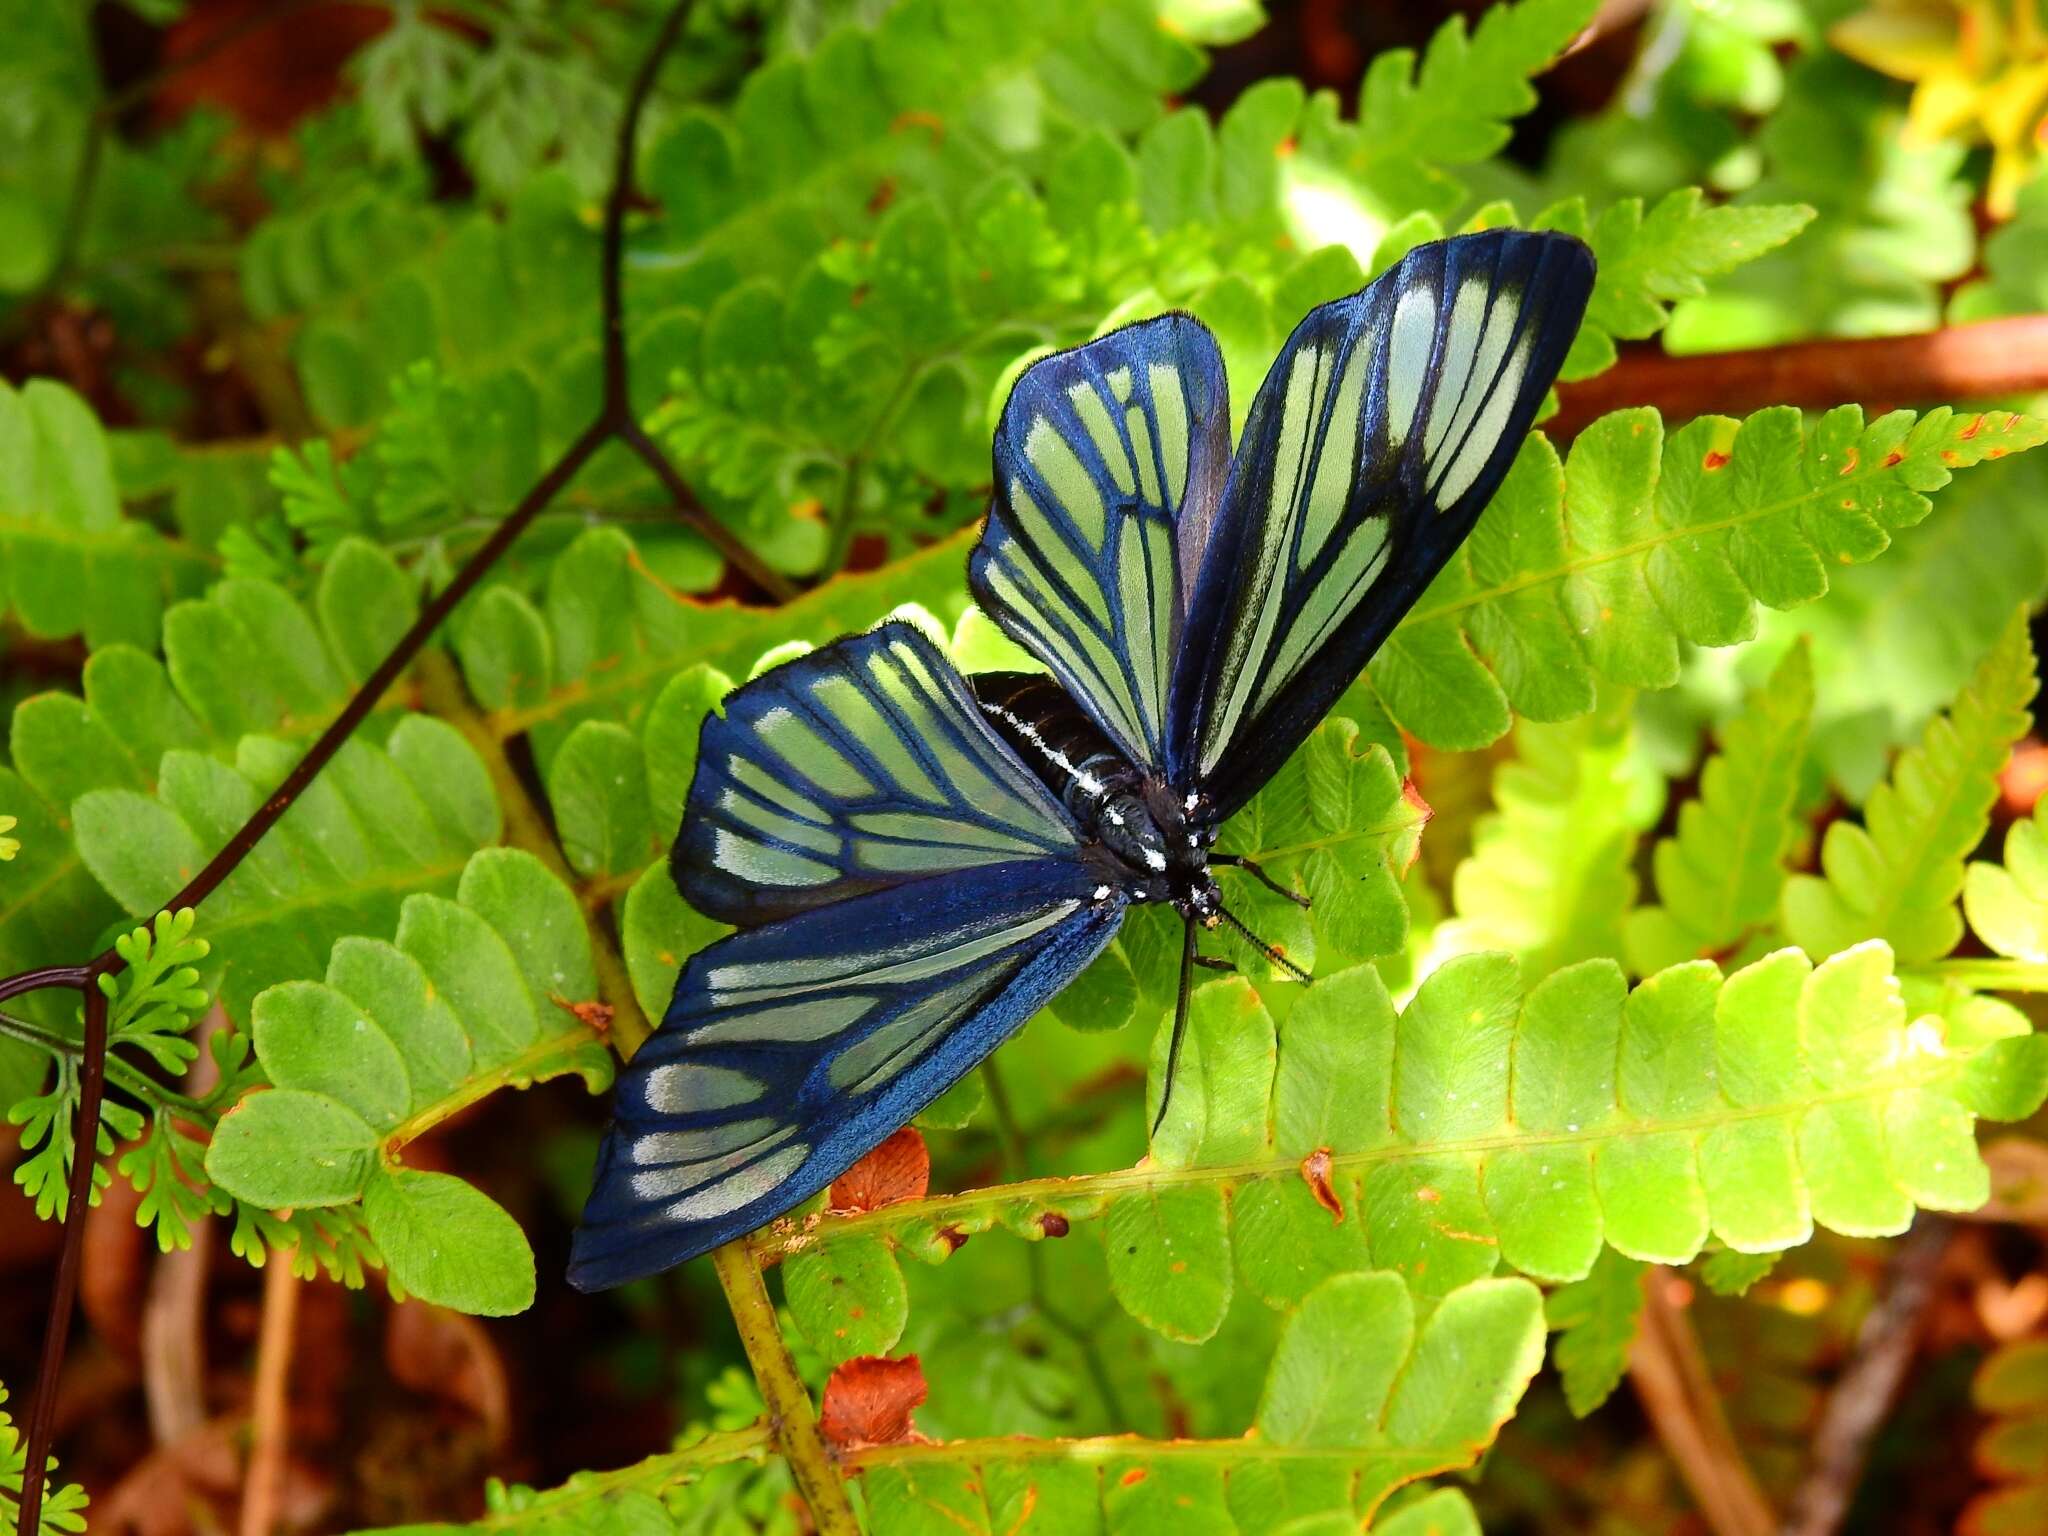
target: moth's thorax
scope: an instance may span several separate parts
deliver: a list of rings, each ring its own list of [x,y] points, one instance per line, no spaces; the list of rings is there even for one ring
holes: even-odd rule
[[[1104,874],[1103,900],[1117,894],[1133,902],[1170,901],[1185,913],[1206,918],[1216,911],[1220,898],[1207,864],[1215,833],[1202,819],[1200,798],[1179,794],[1157,776],[1130,762],[1052,678],[1038,674],[979,674],[972,681],[986,719],[1055,794],[1091,840],[1095,857]]]

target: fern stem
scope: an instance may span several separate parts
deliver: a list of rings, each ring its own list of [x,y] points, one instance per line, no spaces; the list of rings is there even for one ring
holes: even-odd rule
[[[575,1029],[537,1042],[495,1068],[468,1076],[456,1090],[433,1102],[395,1126],[383,1136],[382,1152],[391,1161],[404,1147],[471,1106],[514,1084],[530,1084],[550,1075],[549,1069],[558,1058],[568,1059],[590,1042],[591,1031],[579,1023]]]
[[[446,652],[431,648],[420,655],[417,672],[424,704],[463,735],[484,765],[506,819],[506,841],[535,855],[566,886],[576,890],[581,883],[568,865],[547,820],[506,755],[504,740],[495,734],[470,699]],[[652,1032],[637,1000],[619,950],[598,913],[592,911],[586,925],[602,998],[614,1009],[610,1036],[622,1055],[628,1055]]]
[[[1352,1468],[1383,1462],[1421,1467],[1429,1454],[1408,1447],[1304,1444],[1281,1445],[1252,1433],[1230,1439],[1152,1439],[1133,1433],[1074,1438],[1007,1436],[928,1442],[915,1441],[864,1447],[848,1452],[847,1461],[857,1467],[1006,1463],[1054,1461],[1101,1462],[1123,1459],[1160,1463],[1186,1459],[1201,1464],[1241,1462],[1315,1464]],[[1450,1460],[1413,1474],[1417,1478],[1471,1464],[1468,1446],[1464,1460]]]
[[[1977,990],[2025,993],[2048,993],[2048,963],[2014,959],[1978,958],[1940,961],[1929,966],[1904,970],[1901,974],[1917,974]]]
[[[1149,1163],[1098,1174],[1047,1176],[900,1201],[863,1213],[825,1213],[798,1233],[768,1229],[747,1240],[755,1255],[769,1264],[797,1249],[807,1250],[858,1233],[902,1233],[909,1229],[958,1227],[969,1234],[984,1231],[1023,1211],[1033,1221],[1042,1208],[1085,1220],[1095,1216],[1115,1197],[1136,1191],[1195,1186],[1229,1188],[1260,1179],[1300,1177],[1300,1159],[1274,1156],[1224,1164],[1170,1168]],[[1566,1132],[1532,1132],[1509,1125],[1497,1133],[1398,1143],[1333,1155],[1332,1169],[1364,1169],[1376,1164],[1439,1157],[1462,1158],[1511,1149],[1600,1145],[1614,1140],[1663,1133],[1697,1136],[1731,1126],[1781,1118],[1789,1112],[1883,1098],[1922,1084],[1941,1081],[1943,1072],[1934,1070],[1822,1093],[1790,1103],[1736,1106],[1625,1125],[1598,1124]]]
[[[1812,1460],[1806,1478],[1794,1494],[1783,1536],[1836,1536],[1849,1513],[1872,1451],[1872,1442],[1889,1417],[1924,1338],[1928,1310],[1939,1293],[1935,1281],[1958,1227],[1953,1220],[1930,1212],[1921,1217],[1892,1260],[1889,1289],[1860,1325],[1847,1366],[1836,1379],[1811,1440]]]
[[[743,1239],[713,1250],[711,1258],[753,1372],[768,1408],[778,1448],[786,1459],[821,1536],[860,1536],[860,1528],[837,1470],[821,1434],[810,1399],[785,1342],[759,1266]]]
[[[1630,1378],[1656,1432],[1715,1536],[1773,1536],[1778,1523],[1732,1433],[1691,1320],[1670,1295],[1675,1278],[1668,1269],[1655,1265],[1644,1274],[1645,1302],[1641,1328],[1629,1357]]]
[[[1948,327],[1918,335],[1804,342],[1718,353],[1668,356],[1655,346],[1628,349],[1616,364],[1594,378],[1559,385],[1560,410],[1545,427],[1552,439],[1563,443],[1600,416],[1625,406],[1654,405],[1668,418],[1686,420],[1708,413],[1742,416],[1774,404],[1824,408],[1854,401],[1879,406],[1905,402],[1984,399],[2048,389],[2048,315],[2020,315]]]
[[[39,1526],[53,1433],[58,1382],[78,1287],[87,1210],[91,1200],[107,1056],[108,998],[95,985],[84,988],[84,1060],[75,1123],[77,1140],[72,1159],[59,1259],[37,1378],[37,1388],[28,1421],[27,1451],[18,1503],[22,1536],[35,1536]]]

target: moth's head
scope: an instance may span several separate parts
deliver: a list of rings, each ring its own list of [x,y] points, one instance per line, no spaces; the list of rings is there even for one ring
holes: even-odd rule
[[[1175,907],[1184,919],[1195,921],[1214,929],[1222,919],[1222,895],[1213,877],[1204,866],[1197,872],[1179,880],[1172,899]]]

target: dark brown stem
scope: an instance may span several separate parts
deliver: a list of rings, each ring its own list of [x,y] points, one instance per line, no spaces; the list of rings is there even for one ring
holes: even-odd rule
[[[1886,338],[1815,341],[1729,352],[1670,357],[1654,345],[1628,348],[1614,367],[1593,378],[1559,386],[1561,409],[1545,426],[1554,440],[1567,440],[1602,414],[1629,406],[1654,405],[1673,423],[1712,413],[1743,415],[1775,403],[1820,409],[1852,401],[1876,408],[1981,399],[2048,389],[2048,315],[2023,315],[1954,326],[1923,334]]]
[[[607,426],[601,421],[587,428],[437,595],[423,609],[399,641],[273,793],[202,870],[165,904],[166,912],[199,904],[218,887],[287,811],[402,674],[438,627],[610,436]]]
[[[657,443],[641,427],[632,409],[624,310],[623,273],[624,218],[634,181],[635,128],[663,61],[685,22],[693,0],[682,0],[669,13],[630,87],[617,145],[612,188],[605,210],[602,237],[601,282],[604,399],[601,419],[607,429],[646,463],[672,499],[679,517],[759,590],[781,603],[795,596],[795,587],[765,564],[704,508]]]
[[[1888,1416],[1915,1355],[1940,1266],[1957,1226],[1944,1215],[1922,1214],[1899,1250],[1892,1267],[1890,1288],[1859,1329],[1849,1363],[1829,1394],[1815,1438],[1812,1465],[1793,1499],[1783,1536],[1833,1536],[1843,1525],[1867,1460],[1871,1441]]]
[[[630,408],[622,405],[622,414],[613,427],[621,441],[643,460],[675,501],[680,517],[761,591],[781,603],[796,596],[796,589],[788,580],[760,561],[732,532],[705,512],[661,448],[631,415]]]
[[[52,1437],[58,1384],[77,1290],[86,1219],[97,1161],[97,1141],[107,1045],[107,999],[97,986],[88,984],[84,993],[84,1057],[61,1247],[51,1312],[46,1324],[35,1398],[31,1409],[21,1495],[19,1536],[37,1536]]]
[[[84,990],[89,986],[92,965],[60,966],[45,967],[0,979],[0,1002],[41,990],[59,989]]]

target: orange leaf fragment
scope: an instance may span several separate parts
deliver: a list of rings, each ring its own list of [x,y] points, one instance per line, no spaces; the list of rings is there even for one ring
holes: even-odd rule
[[[571,1014],[600,1038],[607,1036],[615,1015],[615,1009],[610,1005],[598,1000],[574,1002],[556,994],[550,1000],[558,1007]]]
[[[1326,1146],[1312,1151],[1301,1163],[1301,1173],[1317,1203],[1332,1215],[1333,1224],[1341,1224],[1345,1216],[1343,1204],[1333,1187],[1331,1180],[1333,1161],[1331,1149]]]
[[[907,1125],[890,1136],[841,1175],[830,1187],[829,1204],[834,1211],[867,1212],[898,1202],[922,1197],[927,1192],[930,1170],[929,1154],[920,1132]]]
[[[926,1400],[929,1389],[918,1356],[913,1354],[897,1359],[880,1356],[855,1357],[836,1368],[828,1379],[823,1396],[820,1426],[827,1441],[839,1450],[911,1442],[916,1436],[911,1421],[912,1411]]]
[[[2029,737],[2016,744],[1999,775],[2000,795],[2006,809],[2015,816],[2030,815],[2044,792],[2048,792],[2048,745]]]
[[[1402,799],[1416,816],[1412,835],[1406,839],[1405,844],[1397,843],[1394,851],[1399,863],[1397,877],[1404,880],[1419,856],[1421,831],[1435,815],[1433,808],[1423,796],[1413,776],[1403,779],[1401,793]]]

